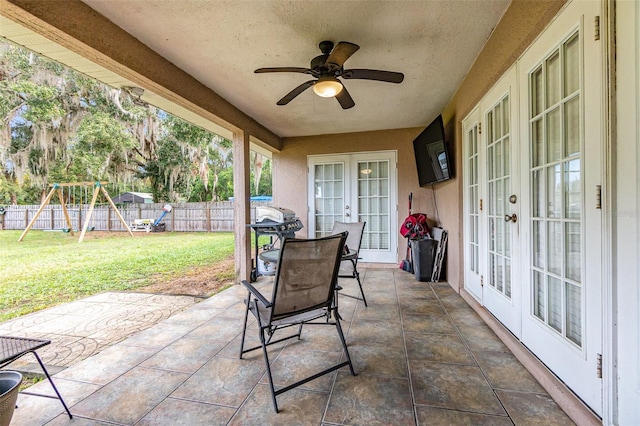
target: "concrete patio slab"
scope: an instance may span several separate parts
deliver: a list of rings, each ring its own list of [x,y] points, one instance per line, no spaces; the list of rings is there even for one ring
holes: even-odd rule
[[[574,425],[569,418],[508,350],[497,341],[495,336],[445,283],[419,283],[402,270],[362,268],[363,285],[370,304],[367,308],[362,302],[339,296],[340,313],[348,347],[357,375],[353,377],[345,367],[278,396],[279,414],[274,412],[265,373],[266,369],[261,349],[239,356],[246,289],[236,285],[201,302],[136,294],[105,294],[80,301],[74,306],[58,307],[0,327],[15,335],[28,329],[35,334],[36,325],[56,320],[64,331],[82,329],[75,321],[100,325],[99,317],[120,325],[139,322],[140,331],[128,336],[115,334],[135,327],[101,328],[102,335],[114,337],[96,342],[81,354],[93,354],[75,362],[69,355],[87,336],[60,333],[50,348],[63,347],[46,357],[50,366],[61,369],[53,378],[75,417],[70,421],[58,400],[20,394],[11,426],[67,426],[232,425],[401,425],[452,424],[520,425],[535,424]],[[302,337],[273,345],[268,349],[276,389],[345,356],[330,327],[304,326]],[[92,305],[104,303],[121,314],[139,306],[146,313],[118,322],[104,307]],[[246,342],[249,347],[258,344],[256,323],[250,316]],[[52,395],[48,381],[31,386],[31,391]],[[254,284],[268,295],[272,278],[263,277]],[[354,290],[355,280],[340,280],[346,291]],[[65,354],[66,366],[55,366],[56,354]],[[147,311],[153,305],[158,311]]]

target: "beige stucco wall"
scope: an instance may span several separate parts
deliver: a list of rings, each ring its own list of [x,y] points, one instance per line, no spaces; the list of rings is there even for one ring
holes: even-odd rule
[[[442,113],[445,124],[445,132],[455,159],[453,180],[436,184],[432,193],[431,188],[420,188],[418,184],[412,142],[423,128],[391,130],[350,134],[329,135],[283,139],[282,151],[273,155],[274,204],[295,210],[307,226],[307,155],[388,150],[396,150],[398,154],[398,224],[408,215],[407,197],[410,191],[414,193],[413,211],[425,212],[429,217],[438,219],[440,225],[449,232],[446,272],[447,279],[454,288],[459,289],[463,284],[462,207],[462,152],[461,121],[507,69],[511,66],[565,4],[565,0],[528,1],[524,0],[514,0],[497,26],[454,96]],[[424,126],[428,125],[435,117],[425,117]],[[437,201],[438,218],[434,203],[434,195]],[[399,260],[404,254],[399,253]]]
[[[283,151],[273,154],[273,171],[274,203],[279,206],[287,207],[295,211],[303,221],[305,228],[299,235],[306,235],[307,223],[307,155],[367,152],[372,151],[393,150],[397,151],[399,217],[403,219],[408,213],[407,197],[410,192],[414,193],[413,212],[424,212],[433,218],[433,211],[429,205],[430,191],[419,187],[412,142],[415,137],[421,132],[422,128],[406,129],[291,138],[283,138]]]

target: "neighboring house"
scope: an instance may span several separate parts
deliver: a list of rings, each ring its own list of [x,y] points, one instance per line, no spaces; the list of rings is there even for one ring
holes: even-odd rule
[[[131,192],[125,192],[113,198],[113,203],[154,203],[153,194],[149,193]]]
[[[366,220],[362,260],[395,267],[404,256],[397,230],[408,209],[404,201],[413,191],[415,211],[425,212],[449,232],[446,269],[448,283],[459,292],[578,424],[594,412],[604,424],[640,425],[640,89],[640,2],[632,0],[519,1],[513,0],[442,113],[449,143],[453,146],[453,179],[425,189],[418,186],[412,142],[423,128],[377,130],[365,132],[274,138],[261,126],[234,109],[237,119],[226,131],[234,136],[234,161],[246,167],[235,169],[236,200],[249,199],[248,146],[258,140],[261,148],[273,153],[274,205],[294,209],[305,223],[301,237],[325,233],[333,220]],[[51,18],[34,2],[15,0],[14,20],[31,24],[30,29],[66,40],[69,46],[91,45],[83,53],[88,57],[109,56],[123,73],[135,69],[160,89],[164,83],[169,97],[182,82],[194,105],[207,105],[200,96],[203,88],[174,73],[169,77],[144,62],[155,58],[110,51],[117,40],[118,49],[137,48],[123,33],[101,34],[99,41],[77,29],[94,25],[110,29],[91,14],[60,12]],[[250,270],[250,238],[243,224],[249,220],[247,204],[236,201],[237,267],[241,278],[247,278]],[[360,178],[361,170],[378,169],[375,184]],[[201,116],[217,123],[215,112],[225,108],[210,106]],[[332,195],[318,192],[318,183],[332,183]],[[38,30],[40,21],[47,23],[46,30]],[[399,8],[414,4],[398,1]],[[425,117],[425,125],[434,117]]]

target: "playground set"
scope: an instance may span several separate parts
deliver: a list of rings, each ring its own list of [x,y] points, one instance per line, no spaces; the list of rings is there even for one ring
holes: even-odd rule
[[[54,194],[57,193],[70,234],[75,236],[70,216],[69,216],[62,190],[64,188],[89,187],[93,186],[94,188],[89,210],[84,222],[78,242],[82,242],[89,227],[90,220],[93,212],[98,195],[101,192],[110,204],[117,216],[131,236],[134,236],[119,211],[104,187],[109,182],[98,182],[55,183],[48,185],[51,189],[42,204],[21,235],[17,242],[21,242],[32,227],[43,210],[50,202]]]
[[[18,240],[20,243],[32,227],[42,212],[49,203],[55,194],[57,194],[60,202],[65,220],[68,227],[61,230],[75,235],[71,219],[63,191],[66,188],[68,199],[75,201],[76,195],[76,188],[80,190],[79,195],[81,202],[84,189],[85,199],[88,198],[88,188],[93,186],[93,193],[88,212],[85,218],[81,233],[78,242],[82,242],[87,231],[94,229],[89,227],[90,222],[99,193],[102,193],[126,230],[133,237],[132,231],[159,232],[165,232],[165,224],[161,221],[166,215],[172,211],[172,206],[168,204],[164,205],[162,214],[156,219],[136,219],[132,224],[128,225],[108,193],[105,186],[109,182],[75,182],[73,183],[55,183],[48,185],[51,189],[34,216],[30,221]],[[0,213],[4,213],[4,209]]]

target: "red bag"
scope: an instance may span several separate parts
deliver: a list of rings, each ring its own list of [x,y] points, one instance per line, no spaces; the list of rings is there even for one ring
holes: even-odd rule
[[[413,239],[426,235],[429,231],[427,223],[427,215],[420,213],[416,213],[408,216],[404,221],[400,228],[400,233],[403,237]]]

